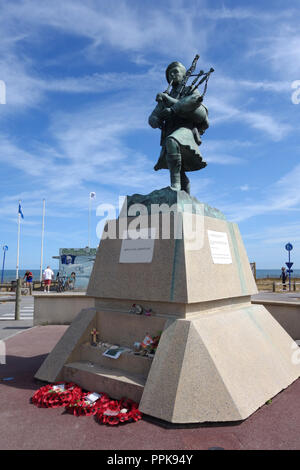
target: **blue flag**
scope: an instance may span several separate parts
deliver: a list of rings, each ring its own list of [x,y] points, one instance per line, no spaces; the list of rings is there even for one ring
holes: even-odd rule
[[[18,212],[21,216],[24,220],[24,216],[22,212],[21,205],[19,202],[19,207]]]

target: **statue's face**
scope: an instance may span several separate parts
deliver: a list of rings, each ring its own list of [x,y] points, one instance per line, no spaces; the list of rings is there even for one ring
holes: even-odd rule
[[[178,85],[182,80],[185,75],[185,71],[182,67],[178,66],[173,67],[175,68],[170,69],[168,74],[169,80],[169,81],[173,81],[173,85]]]

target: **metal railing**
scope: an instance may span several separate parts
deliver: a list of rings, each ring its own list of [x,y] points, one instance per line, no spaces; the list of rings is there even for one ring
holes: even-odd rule
[[[292,280],[291,282],[291,286],[289,286],[289,282],[287,281],[286,283],[282,283],[282,281],[277,281],[270,279],[269,281],[265,279],[266,280],[258,280],[256,281],[258,290],[260,291],[277,292],[293,292],[300,291],[300,281],[298,280]]]
[[[273,281],[272,286],[272,291],[275,292],[299,291],[300,291],[300,282],[295,281],[291,281],[291,285],[289,285],[289,282],[284,283],[280,282],[277,282]]]
[[[0,291],[5,292],[16,292],[17,284],[17,282],[18,281],[14,280],[9,282],[0,283]],[[38,281],[33,281],[32,286],[34,291],[35,290],[42,290],[44,287],[44,282]],[[29,289],[26,285],[26,281],[22,279],[20,279],[20,283],[23,295],[24,294],[26,294]],[[57,285],[57,281],[53,280],[51,283],[51,287],[55,289]]]

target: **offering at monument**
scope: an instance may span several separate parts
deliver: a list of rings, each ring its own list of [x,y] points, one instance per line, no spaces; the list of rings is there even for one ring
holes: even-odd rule
[[[145,348],[153,343],[153,340],[151,336],[147,333],[144,339],[141,343],[141,345],[144,349]]]
[[[133,350],[135,353],[139,353],[141,350],[141,342],[134,342],[133,346]]]
[[[129,312],[129,313],[138,314],[139,314],[139,315],[143,313],[143,308],[142,306],[137,304],[133,304]]]
[[[95,329],[97,328],[93,328],[91,331],[91,344],[92,346],[96,346],[97,344],[97,340],[99,332]]]
[[[130,349],[128,348],[116,346],[112,346],[104,352],[103,355],[104,356],[114,359],[118,359],[121,355],[122,353],[130,351]]]

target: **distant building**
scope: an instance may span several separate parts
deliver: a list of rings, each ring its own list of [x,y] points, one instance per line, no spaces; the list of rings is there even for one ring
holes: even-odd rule
[[[88,284],[91,273],[96,256],[97,248],[91,248],[87,247],[85,248],[60,248],[59,252],[59,256],[53,256],[54,259],[59,259],[59,266],[58,271],[61,276],[69,276],[74,271],[76,275],[76,283],[75,287],[86,288]]]

